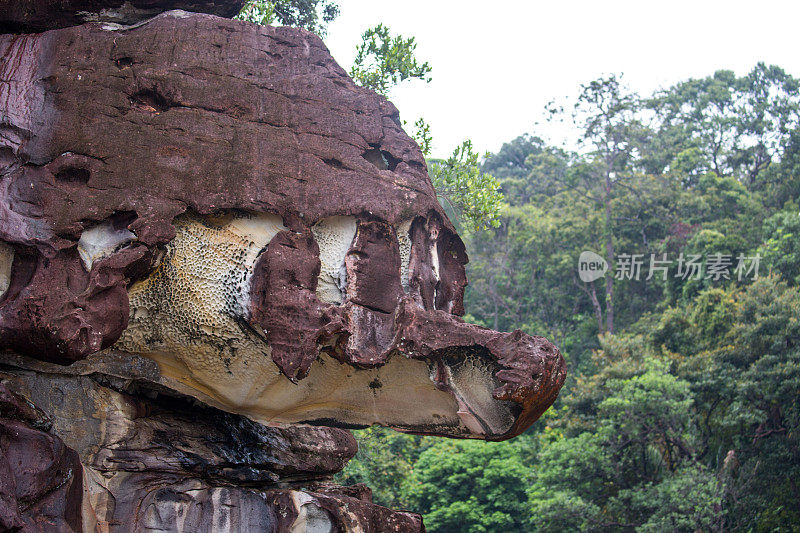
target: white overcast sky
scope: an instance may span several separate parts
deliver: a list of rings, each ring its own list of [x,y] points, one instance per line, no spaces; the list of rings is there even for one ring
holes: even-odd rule
[[[431,124],[434,141],[434,157],[445,157],[465,139],[471,138],[479,152],[499,150],[502,144],[523,133],[535,133],[558,141],[564,134],[541,122],[543,107],[551,100],[577,96],[580,84],[611,73],[623,73],[623,81],[642,94],[691,77],[703,77],[719,69],[730,69],[742,76],[759,61],[780,65],[791,74],[800,77],[800,3],[795,0],[773,1],[701,0],[639,1],[567,0],[557,1],[339,0],[341,14],[330,26],[325,41],[337,61],[348,71],[362,32],[383,21],[395,34],[417,38],[417,57],[431,63],[433,82],[405,82],[389,95],[409,124],[421,116]]]

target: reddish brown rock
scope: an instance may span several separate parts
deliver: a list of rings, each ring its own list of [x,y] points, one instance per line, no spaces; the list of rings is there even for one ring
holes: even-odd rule
[[[309,531],[425,531],[419,515],[376,507],[363,487],[337,488],[330,479],[356,451],[352,435],[326,426],[360,427],[379,424],[414,433],[501,440],[521,433],[553,403],[565,378],[564,358],[548,340],[520,332],[502,333],[462,322],[467,253],[438,203],[419,148],[403,131],[397,110],[385,99],[354,84],[315,35],[298,29],[264,27],[183,11],[171,11],[128,27],[102,22],[31,35],[0,35],[0,350],[5,389],[0,389],[0,508],[4,528],[132,530]],[[16,2],[11,24],[71,24],[69,17],[100,17],[123,23],[178,3],[133,0],[120,2]],[[208,2],[180,5],[231,15],[235,2]]]
[[[252,292],[251,321],[254,326],[265,332],[266,341],[272,349],[272,358],[284,374],[291,380],[305,377],[311,365],[319,353],[317,345],[321,338],[330,337],[342,330],[344,325],[338,308],[318,302],[315,292],[320,271],[319,249],[310,230],[301,233],[282,231],[271,240],[268,248],[255,266]]]
[[[226,17],[233,17],[241,10],[244,0],[0,0],[0,32],[7,33],[35,32],[78,25],[88,22],[101,22],[123,24],[132,24],[145,20],[165,11],[178,9],[186,11],[205,13]]]
[[[0,531],[47,532],[70,532],[83,530],[82,502],[83,498],[82,467],[77,454],[66,446],[61,439],[48,433],[50,423],[45,414],[23,397],[13,392],[0,379]]]
[[[262,27],[208,16],[170,13],[130,30],[110,30],[101,25],[88,25],[37,35],[0,37],[2,79],[13,81],[0,86],[2,174],[8,175],[0,188],[0,239],[28,250],[34,249],[41,280],[22,290],[35,292],[52,270],[52,280],[63,276],[59,262],[70,262],[69,252],[85,229],[123,213],[135,215],[129,227],[149,250],[173,238],[172,218],[188,209],[201,214],[232,208],[279,214],[290,229],[300,229],[328,216],[368,213],[394,224],[413,214],[439,210],[418,148],[400,129],[397,110],[389,102],[353,84],[315,35],[301,30]],[[48,308],[40,311],[52,333],[37,346],[36,354],[69,362],[117,340],[124,323],[109,331],[81,305],[77,294],[89,287],[88,280],[76,280],[72,291],[49,299]],[[393,161],[392,170],[377,167],[370,154],[383,152]],[[14,337],[21,326],[2,323],[3,339]],[[25,313],[6,298],[4,316]],[[29,336],[26,330],[13,345],[22,350]],[[83,335],[75,335],[76,327],[85,327]]]
[[[401,283],[401,262],[398,241],[394,228],[384,223],[373,221],[364,221],[359,224],[357,234],[347,255],[345,261],[348,276],[347,299],[354,304],[383,313],[393,313],[399,299],[403,294]]]
[[[330,56],[318,37],[302,30],[261,27],[206,15],[170,11],[133,28],[92,24],[33,35],[1,37],[0,123],[0,254],[12,265],[0,304],[0,345],[64,365],[111,346],[150,357],[160,364],[157,382],[220,408],[270,423],[306,422],[352,426],[383,424],[407,431],[489,439],[506,439],[524,430],[553,402],[564,379],[563,357],[541,337],[494,332],[462,323],[466,255],[463,244],[437,202],[419,147],[402,131],[397,110],[386,100],[354,84]]]
[[[293,531],[292,527],[307,527],[306,531],[357,531],[365,533],[424,533],[425,529],[420,514],[391,510],[371,503],[368,498],[363,499],[332,490],[324,492],[301,492],[281,490],[267,492],[267,497],[272,503],[278,515],[278,531]]]

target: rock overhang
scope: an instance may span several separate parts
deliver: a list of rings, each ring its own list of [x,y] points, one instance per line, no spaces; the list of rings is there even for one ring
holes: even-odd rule
[[[393,389],[381,378],[389,369],[419,385],[422,396],[448,412],[428,412],[409,423],[411,408],[399,400],[389,425],[405,431],[503,439],[525,430],[554,400],[564,379],[564,360],[547,340],[518,333],[503,334],[462,323],[465,248],[438,204],[419,148],[401,129],[397,110],[387,100],[353,84],[317,37],[301,30],[266,27],[175,11],[130,28],[93,24],[35,35],[3,36],[4,71],[19,81],[3,95],[5,137],[0,237],[15,253],[5,296],[0,302],[0,343],[63,364],[115,345],[158,359],[167,378],[220,407],[272,422],[308,422],[365,425],[384,423],[375,406],[391,414],[391,396],[405,400],[402,381]],[[246,246],[235,248],[223,239],[215,260],[230,290],[204,314],[172,309],[169,314],[185,321],[177,338],[165,340],[141,313],[149,306],[145,288],[174,304],[177,276],[191,274],[192,258],[175,255],[190,240],[211,246],[191,228],[223,225],[237,220],[239,236],[251,230]],[[260,379],[269,375],[295,404],[299,388],[309,395],[298,405],[321,405],[314,391],[327,391],[333,378],[324,366],[345,381],[337,408],[298,411],[286,406],[264,411]],[[182,354],[175,346],[194,343],[194,351]],[[236,391],[219,384],[227,379],[240,383]]]
[[[146,20],[164,11],[177,10],[212,14],[223,17],[232,17],[239,13],[244,4],[244,0],[0,0],[0,30],[4,33],[36,32],[78,25],[89,22],[99,22],[132,25]]]

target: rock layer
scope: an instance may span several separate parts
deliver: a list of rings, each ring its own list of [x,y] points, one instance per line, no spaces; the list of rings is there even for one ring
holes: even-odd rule
[[[78,25],[88,22],[102,22],[131,25],[148,19],[162,12],[175,9],[217,15],[223,17],[234,17],[241,9],[245,0],[0,0],[0,32],[6,33],[35,32]]]
[[[0,237],[14,252],[8,287],[0,303],[0,345],[64,365],[112,346],[155,359],[171,385],[214,406],[268,423],[307,422],[361,426],[379,423],[407,431],[500,440],[520,433],[552,403],[564,378],[563,360],[555,347],[541,337],[499,333],[462,323],[465,249],[437,201],[420,150],[401,128],[397,110],[384,98],[353,84],[316,35],[297,29],[264,27],[174,10],[132,27],[91,24],[38,34],[1,37],[2,79],[10,80],[0,92],[0,174]],[[404,403],[403,390],[415,390],[427,406],[420,410]],[[317,397],[330,389],[337,401]]]
[[[398,112],[389,102],[355,85],[331,57],[318,37],[302,30],[263,27],[201,15],[171,11],[133,29],[113,29],[98,23],[35,35],[2,36],[2,78],[11,80],[0,94],[3,174],[7,175],[0,193],[0,239],[36,250],[35,266],[23,269],[27,275],[25,306],[10,314],[30,316],[29,327],[14,344],[19,349],[40,337],[35,355],[68,362],[114,343],[126,324],[103,325],[105,318],[91,314],[98,307],[114,313],[126,304],[123,295],[103,294],[125,285],[125,275],[135,277],[152,257],[153,250],[174,238],[173,217],[189,209],[203,215],[231,208],[279,215],[293,231],[300,231],[329,216],[370,214],[393,225],[430,211],[440,213],[420,151],[399,126]],[[83,231],[118,217],[132,217],[127,228],[138,236],[127,256],[98,276],[93,276],[111,257],[86,274],[78,264],[68,273],[75,247]],[[63,295],[38,294],[35,288],[62,279]],[[376,152],[392,163],[376,164],[369,155]],[[6,326],[5,339],[26,327]],[[36,323],[39,316],[47,316],[46,325]]]
[[[11,390],[0,380],[0,531],[50,532],[82,531],[84,527],[82,468],[77,454],[65,445],[61,439],[47,432],[51,425],[47,416],[27,399]]]
[[[22,527],[22,531],[205,531],[251,532],[384,531],[423,532],[421,517],[412,513],[394,511],[372,504],[368,489],[344,488],[331,484],[330,479],[356,452],[356,441],[348,432],[332,428],[298,427],[272,428],[174,396],[166,390],[143,389],[116,376],[132,363],[129,358],[108,358],[66,368],[7,354],[7,367],[0,373],[0,514],[0,530]],[[148,361],[140,361],[139,373],[147,373]]]
[[[329,480],[355,452],[355,441],[347,431],[326,426],[357,427],[379,424],[414,433],[499,440],[520,434],[554,402],[565,377],[565,362],[556,348],[543,337],[493,331],[463,322],[466,249],[437,201],[420,148],[402,130],[398,110],[385,99],[354,84],[315,35],[302,30],[264,27],[183,11],[156,12],[175,6],[232,16],[240,2],[137,0],[110,2],[11,2],[0,24],[11,31],[44,29],[91,19],[99,22],[38,33],[0,36],[0,447],[0,527],[37,531],[425,531],[419,516],[373,506],[367,489],[337,487]]]

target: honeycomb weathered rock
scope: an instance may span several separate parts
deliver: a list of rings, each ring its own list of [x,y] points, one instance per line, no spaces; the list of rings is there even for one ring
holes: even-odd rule
[[[311,228],[320,251],[321,270],[316,291],[319,299],[324,302],[329,303],[341,304],[346,287],[345,255],[350,248],[356,233],[357,221],[354,217],[331,217],[320,221]]]

